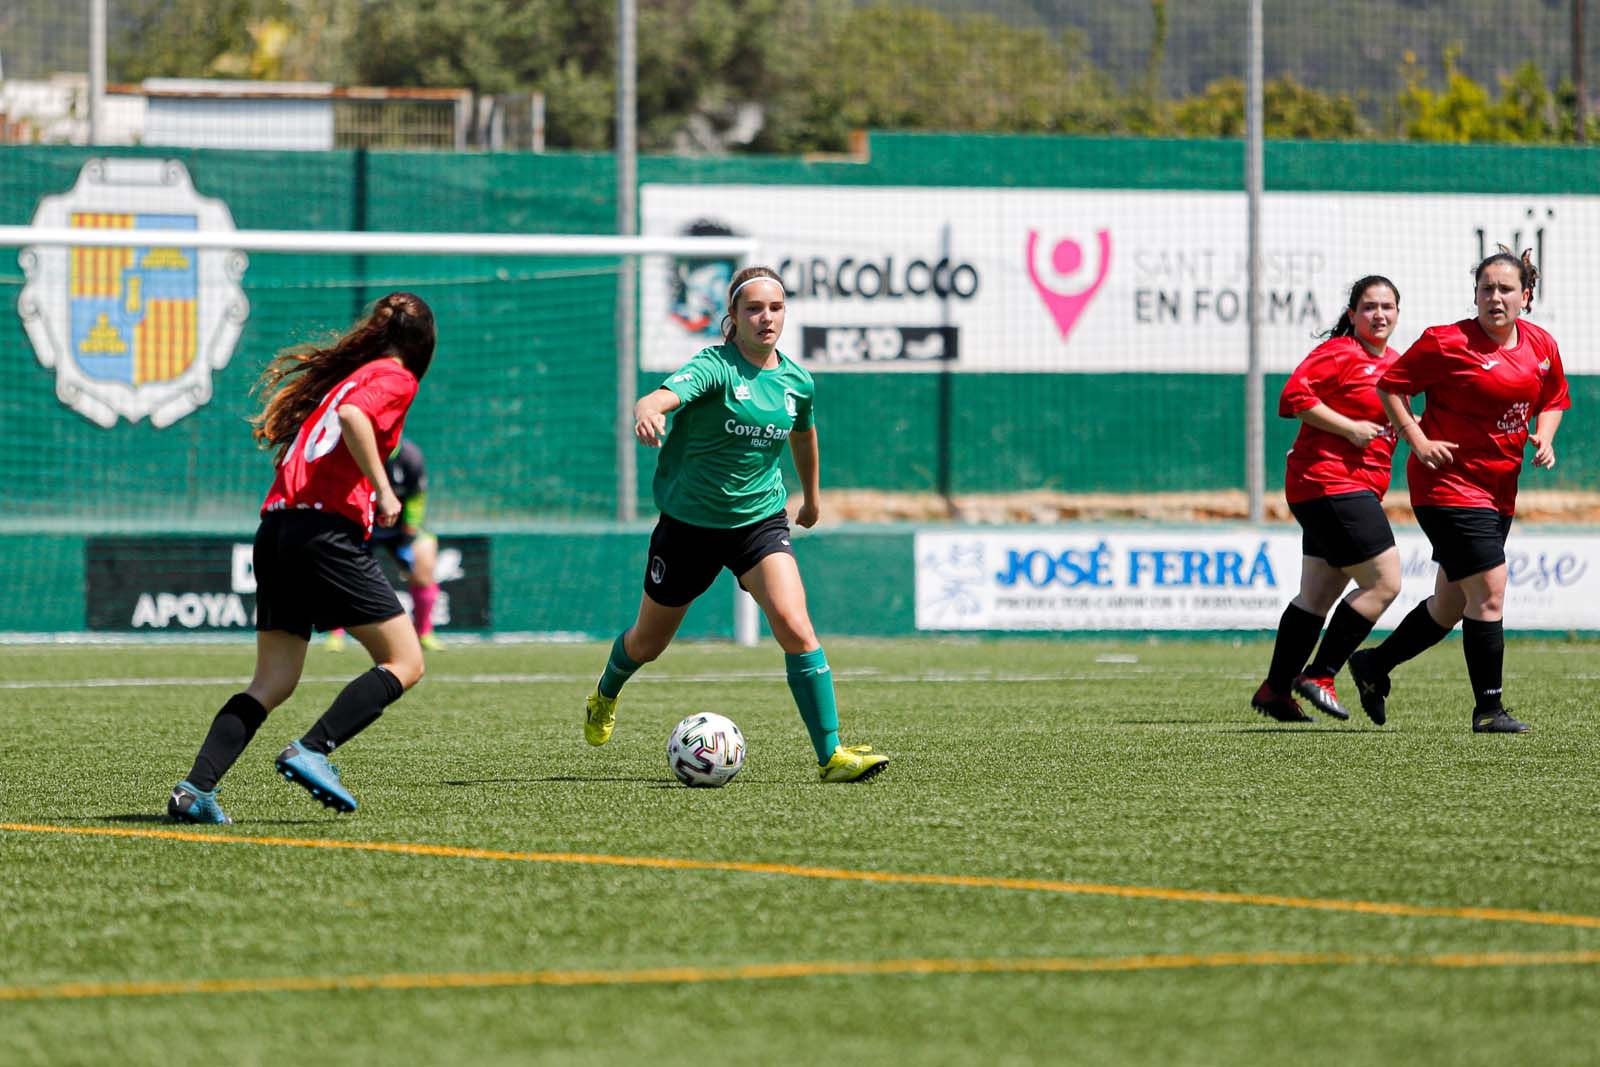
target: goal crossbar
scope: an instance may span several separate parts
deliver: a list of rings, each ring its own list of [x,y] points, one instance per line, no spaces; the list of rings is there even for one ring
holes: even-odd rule
[[[170,247],[315,254],[409,254],[541,256],[617,256],[644,255],[719,256],[746,259],[754,255],[758,243],[749,237],[643,237],[608,235],[330,231],[122,229],[72,227],[0,226],[0,247],[59,246],[80,247]]]

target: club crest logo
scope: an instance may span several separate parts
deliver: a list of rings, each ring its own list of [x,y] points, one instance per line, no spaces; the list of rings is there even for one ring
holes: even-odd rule
[[[240,282],[247,262],[242,252],[136,243],[122,248],[26,246],[18,258],[26,279],[18,309],[41,366],[55,371],[60,402],[103,427],[148,417],[155,427],[166,427],[211,400],[213,374],[227,365],[249,312]],[[198,195],[183,164],[172,160],[98,159],[85,163],[71,192],[42,199],[33,220],[33,226],[128,230],[234,230],[231,214],[223,201]]]
[[[684,331],[697,337],[721,338],[720,322],[729,284],[738,264],[731,258],[698,258],[680,257],[671,264],[669,283],[671,292],[668,313],[671,321]],[[734,230],[716,220],[700,219],[683,230],[684,236],[734,236]]]

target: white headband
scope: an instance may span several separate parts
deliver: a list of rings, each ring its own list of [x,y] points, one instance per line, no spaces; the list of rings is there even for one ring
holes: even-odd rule
[[[729,299],[730,308],[735,305],[738,293],[746,286],[757,281],[771,281],[780,285],[780,291],[785,291],[781,281],[769,275],[755,275],[738,284],[731,292]]]

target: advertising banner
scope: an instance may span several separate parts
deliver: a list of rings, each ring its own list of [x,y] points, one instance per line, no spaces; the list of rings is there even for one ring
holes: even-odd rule
[[[1073,372],[1143,371],[1243,373],[1246,361],[1246,201],[1243,193],[1121,190],[646,184],[641,195],[643,233],[653,236],[735,234],[759,240],[759,261],[778,270],[788,294],[788,318],[780,349],[813,370]],[[1402,291],[1402,314],[1393,344],[1404,347],[1426,327],[1473,314],[1471,267],[1499,244],[1530,249],[1542,272],[1532,318],[1572,344],[1565,356],[1569,373],[1600,373],[1600,353],[1575,341],[1600,332],[1600,303],[1588,298],[1591,264],[1580,235],[1600,229],[1600,198],[1415,194],[1267,193],[1263,204],[1263,354],[1268,371],[1290,371],[1340,313],[1354,280],[1372,273],[1390,276]],[[703,345],[717,343],[733,262],[718,259],[651,259],[642,272],[642,364],[647,371],[673,370]]]
[[[1026,529],[918,532],[915,539],[916,626],[920,630],[1092,631],[1097,630],[1271,630],[1300,585],[1301,541],[1298,532],[1249,530],[1085,530],[1070,532]],[[1513,628],[1536,630],[1600,630],[1600,536],[1518,533],[1514,528],[1507,546],[1509,581],[1505,610]],[[1404,569],[1401,595],[1377,624],[1391,630],[1410,609],[1433,592],[1436,570],[1426,538],[1413,532],[1397,536]]]
[[[256,595],[251,542],[222,536],[96,536],[85,543],[86,620],[90,630],[191,632],[248,631],[254,628]],[[433,617],[437,629],[481,630],[490,628],[489,539],[485,537],[441,537],[435,575],[441,586]],[[376,552],[406,611],[411,609],[410,597],[391,557],[381,549]]]

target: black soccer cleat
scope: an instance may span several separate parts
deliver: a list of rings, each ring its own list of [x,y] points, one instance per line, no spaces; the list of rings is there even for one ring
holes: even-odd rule
[[[1286,723],[1303,723],[1313,721],[1291,697],[1276,692],[1264,681],[1251,699],[1251,706],[1261,714],[1276,721]]]
[[[1532,731],[1531,725],[1514,718],[1508,709],[1499,708],[1490,710],[1476,711],[1473,716],[1472,730],[1476,733],[1505,733],[1514,734]]]
[[[1362,710],[1374,724],[1382,726],[1386,723],[1386,699],[1390,692],[1390,679],[1387,673],[1379,672],[1370,662],[1374,652],[1370,649],[1361,649],[1352,654],[1348,661],[1348,668],[1352,679],[1356,684]]]

